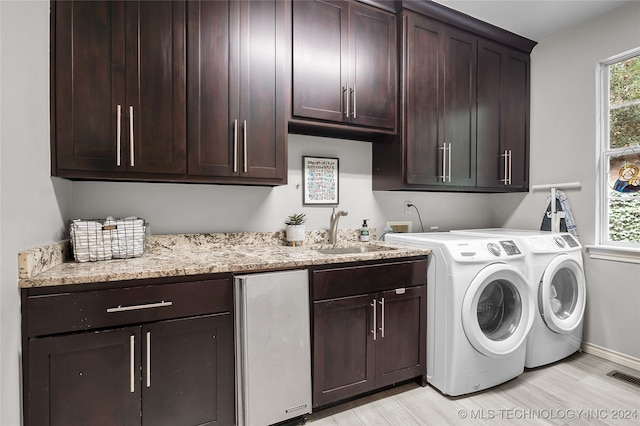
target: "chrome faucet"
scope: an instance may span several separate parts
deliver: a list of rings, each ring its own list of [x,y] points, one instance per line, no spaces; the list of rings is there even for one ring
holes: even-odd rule
[[[348,212],[340,210],[336,212],[334,206],[331,216],[330,220],[329,237],[329,244],[336,245],[337,236],[338,222],[340,217],[348,215]]]

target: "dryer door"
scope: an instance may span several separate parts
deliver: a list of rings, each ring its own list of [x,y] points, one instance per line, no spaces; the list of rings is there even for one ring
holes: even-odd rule
[[[547,327],[557,333],[566,334],[571,332],[579,326],[583,319],[586,297],[586,287],[583,269],[579,263],[568,255],[564,254],[554,258],[546,268],[541,280],[538,291],[538,302],[540,313]]]
[[[535,304],[525,277],[519,270],[510,265],[502,263],[494,263],[481,270],[471,282],[465,294],[462,306],[462,322],[464,331],[468,340],[475,349],[487,356],[496,358],[508,356],[522,346],[532,326],[535,310]]]

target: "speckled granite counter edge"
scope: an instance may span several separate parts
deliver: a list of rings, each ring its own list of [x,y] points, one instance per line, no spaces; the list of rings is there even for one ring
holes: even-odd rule
[[[37,287],[121,280],[193,275],[224,272],[247,272],[263,270],[293,268],[332,263],[391,258],[429,254],[426,250],[398,246],[392,250],[333,255],[321,255],[315,250],[326,244],[326,230],[307,232],[305,243],[302,247],[287,247],[283,232],[151,235],[147,239],[146,253],[140,258],[80,263],[68,260],[72,258],[69,241],[63,241],[19,253],[20,288]],[[372,245],[381,243],[375,241],[375,230],[372,229],[372,243],[357,243],[358,230],[345,230],[340,232],[338,245],[352,244]],[[395,246],[385,242],[384,246]]]
[[[227,233],[204,233],[148,235],[145,249],[147,253],[152,252],[159,247],[170,247],[175,250],[207,246],[217,247],[221,246],[250,245],[287,245],[285,231],[275,232],[249,232]],[[27,279],[35,276],[65,262],[73,260],[73,251],[70,240],[66,239],[55,243],[26,250],[18,253],[18,267],[20,279]],[[306,232],[305,244],[321,244],[327,240],[327,230],[311,230]],[[338,241],[357,240],[359,230],[339,230]],[[371,228],[371,238],[375,241],[375,228]]]
[[[73,258],[70,240],[63,240],[49,245],[38,247],[23,251],[18,253],[18,265],[19,279],[27,279],[37,275],[65,262]]]

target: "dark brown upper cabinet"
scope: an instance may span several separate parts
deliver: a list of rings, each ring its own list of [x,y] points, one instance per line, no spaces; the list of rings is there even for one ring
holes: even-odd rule
[[[496,43],[480,39],[478,47],[478,125],[477,139],[478,152],[477,186],[487,188],[516,188],[527,189],[529,170],[528,158],[529,138],[529,102],[522,102],[529,99],[530,84],[529,63],[529,55]]]
[[[52,73],[53,174],[61,177],[134,178],[143,174],[181,175],[186,171],[185,54],[185,2],[142,1],[138,2],[113,2],[89,1],[69,2],[52,2],[52,36],[54,59]]]
[[[476,110],[475,101],[477,41],[473,35],[447,26],[438,21],[429,19],[413,13],[407,13],[404,18],[406,23],[405,36],[406,44],[404,74],[405,129],[404,140],[406,147],[406,179],[408,184],[460,186],[471,186],[475,185],[476,125]]]
[[[396,128],[397,94],[397,35],[395,14],[351,1],[333,1],[305,0],[293,2],[293,69],[292,112],[294,128],[302,122],[320,128],[331,129],[332,125],[358,126],[362,131],[369,129],[374,132],[394,132]]]
[[[275,185],[286,183],[286,163],[288,96],[287,72],[290,60],[291,4],[285,1],[206,1],[200,2],[168,1],[74,1],[52,1],[52,175],[69,178],[90,179],[228,183]]]
[[[529,53],[536,43],[431,2],[403,2],[401,33],[401,127],[396,141],[375,141],[373,148],[373,190],[422,190],[478,192],[504,192],[528,190],[529,114]]]
[[[290,6],[288,2],[277,1],[201,1],[188,3],[188,152],[188,176],[196,180],[220,176],[222,182],[275,184],[286,183],[287,99],[286,67],[288,51],[286,42],[290,34],[287,25],[290,20]]]

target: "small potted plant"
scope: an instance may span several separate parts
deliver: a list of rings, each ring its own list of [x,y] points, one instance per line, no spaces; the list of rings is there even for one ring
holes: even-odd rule
[[[286,227],[286,240],[293,246],[302,245],[305,239],[305,228],[304,224],[306,220],[306,213],[291,214],[285,221]]]

